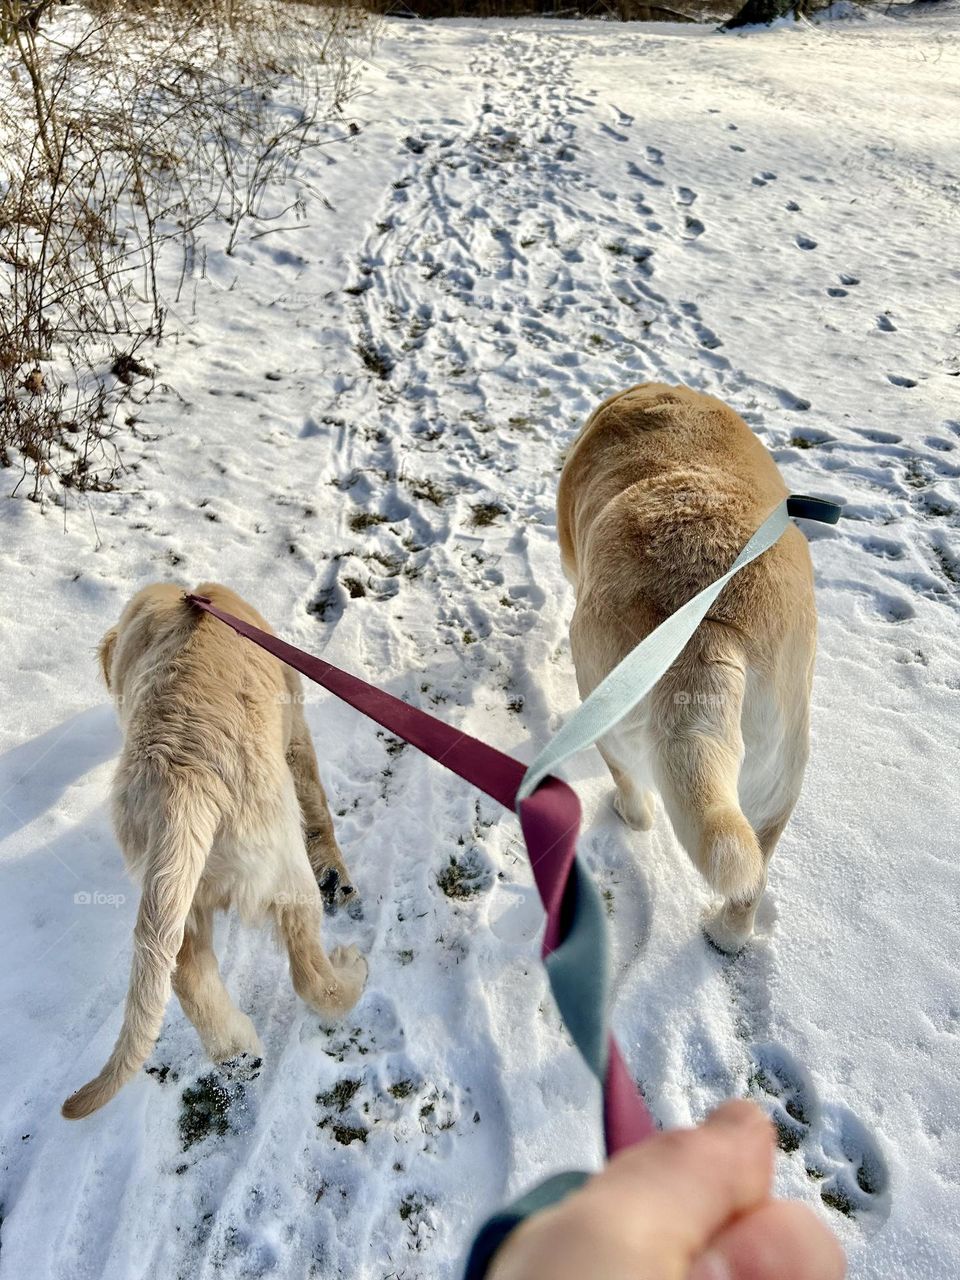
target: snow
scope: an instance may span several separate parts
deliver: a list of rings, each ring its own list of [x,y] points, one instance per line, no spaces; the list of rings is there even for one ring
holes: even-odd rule
[[[838,529],[810,527],[821,621],[810,766],[803,798],[777,852],[756,943],[734,962],[709,951],[698,929],[708,895],[660,815],[648,837],[619,825],[599,756],[588,752],[568,769],[585,805],[581,851],[609,897],[617,979],[616,1032],[661,1123],[689,1124],[726,1096],[753,1093],[774,1110],[784,1138],[777,1185],[813,1205],[843,1238],[855,1279],[954,1277],[960,1241],[960,878],[957,867],[960,556],[960,381],[957,127],[960,7],[940,4],[867,19],[730,35],[684,26],[557,22],[388,22],[367,60],[356,135],[318,154],[304,176],[305,223],[224,252],[208,228],[206,263],[170,319],[181,335],[154,353],[162,384],[121,446],[129,469],[120,490],[45,508],[17,499],[0,503],[3,589],[0,754],[3,1280],[226,1276],[453,1278],[474,1223],[546,1173],[599,1161],[596,1091],[558,1022],[536,954],[541,917],[514,819],[316,689],[307,705],[344,852],[363,896],[363,918],[331,921],[327,941],[357,941],[370,957],[370,988],[343,1028],[329,1034],[297,998],[268,933],[222,921],[217,944],[225,979],[267,1046],[260,1073],[220,1071],[223,1131],[188,1142],[211,1067],[175,1001],[146,1073],[97,1116],[73,1126],[59,1118],[59,1102],[100,1067],[119,1027],[136,903],[108,823],[108,779],[120,739],[93,658],[97,640],[140,584],[220,578],[249,597],[286,637],[528,760],[577,701],[565,631],[573,600],[559,570],[553,504],[561,450],[608,391],[646,378],[685,382],[729,400],[773,452],[791,487],[846,503]],[[437,881],[452,857],[465,861],[472,897],[448,898]]]

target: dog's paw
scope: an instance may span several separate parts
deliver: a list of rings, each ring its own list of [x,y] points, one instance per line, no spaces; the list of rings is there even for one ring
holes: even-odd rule
[[[333,967],[342,973],[359,973],[366,979],[368,968],[366,959],[357,946],[352,944],[336,946],[330,953],[330,960]]]
[[[745,927],[731,923],[729,910],[725,907],[703,920],[702,927],[705,938],[713,948],[725,955],[736,955],[746,946],[753,934],[752,921]]]
[[[330,954],[330,963],[345,990],[351,993],[352,1001],[359,999],[367,980],[368,966],[366,959],[355,945],[335,947]]]
[[[613,803],[616,812],[627,825],[636,830],[647,831],[653,826],[654,818],[654,805],[651,793],[647,792],[638,792],[628,797],[618,788],[615,793]]]
[[[204,1046],[210,1059],[217,1063],[223,1063],[246,1054],[253,1059],[263,1058],[263,1047],[253,1023],[247,1015],[238,1010],[234,1010],[230,1020],[223,1025],[207,1030],[203,1037]]]
[[[332,864],[319,869],[316,876],[317,883],[324,905],[324,909],[327,914],[334,915],[341,906],[352,906],[359,901],[357,891],[347,877],[343,868]]]

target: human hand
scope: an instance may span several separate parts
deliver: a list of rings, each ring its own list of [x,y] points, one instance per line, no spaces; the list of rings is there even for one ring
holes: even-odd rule
[[[489,1280],[842,1280],[846,1263],[838,1240],[806,1205],[771,1198],[775,1144],[771,1124],[759,1108],[748,1102],[730,1102],[717,1109],[700,1128],[666,1132],[615,1156],[607,1167],[559,1205],[533,1216],[511,1234],[495,1256]]]

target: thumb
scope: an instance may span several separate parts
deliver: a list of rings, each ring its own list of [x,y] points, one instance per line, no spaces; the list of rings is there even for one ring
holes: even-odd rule
[[[841,1280],[845,1273],[845,1258],[838,1240],[823,1222],[813,1214],[807,1206],[785,1201],[771,1201],[723,1229],[691,1268],[687,1280]]]
[[[618,1280],[655,1277],[659,1280],[684,1280],[692,1263],[731,1220],[768,1202],[773,1168],[773,1130],[764,1113],[752,1104],[734,1101],[719,1108],[701,1128],[663,1133],[617,1155],[605,1169],[559,1205],[534,1215],[514,1231],[494,1258],[494,1280],[526,1280],[547,1275],[562,1280],[587,1276]]]
[[[602,1194],[610,1207],[617,1200],[627,1247],[635,1246],[639,1257],[661,1260],[661,1271],[652,1270],[652,1274],[685,1275],[690,1263],[730,1220],[770,1200],[774,1152],[773,1130],[764,1113],[753,1104],[736,1100],[719,1107],[700,1128],[667,1132],[616,1156],[605,1171],[578,1193],[585,1200]]]

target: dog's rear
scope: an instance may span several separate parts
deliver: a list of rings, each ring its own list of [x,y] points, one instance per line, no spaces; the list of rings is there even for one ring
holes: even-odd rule
[[[641,705],[600,744],[618,786],[617,808],[630,824],[645,828],[653,818],[647,783],[658,788],[677,836],[726,906],[709,926],[710,936],[723,949],[736,949],[748,937],[774,845],[797,799],[807,754],[808,710],[816,627],[809,554],[804,537],[791,526],[776,545],[732,579],[680,657]],[[686,388],[647,383],[611,398],[594,413],[569,453],[560,483],[558,521],[564,568],[578,591],[570,638],[582,696],[586,696],[641,639],[692,596],[727,570],[748,538],[787,491],[769,454],[737,415],[722,403]]]
[[[366,967],[354,948],[343,949],[328,960],[318,941],[321,901],[305,846],[296,783],[286,756],[292,744],[302,754],[306,733],[299,707],[291,700],[290,679],[278,661],[185,603],[181,588],[159,583],[138,593],[100,647],[101,666],[117,702],[125,740],[113,787],[114,823],[129,869],[142,887],[122,1032],[102,1072],[63,1103],[66,1118],[80,1118],[103,1106],[142,1067],[159,1033],[175,970],[179,998],[214,1058],[258,1047],[252,1023],[231,1004],[219,976],[210,943],[212,911],[234,905],[250,920],[269,912],[288,947],[296,990],[322,1013],[335,1014],[352,1005],[362,990]],[[236,594],[213,583],[198,588],[225,609],[269,631],[268,624]]]

